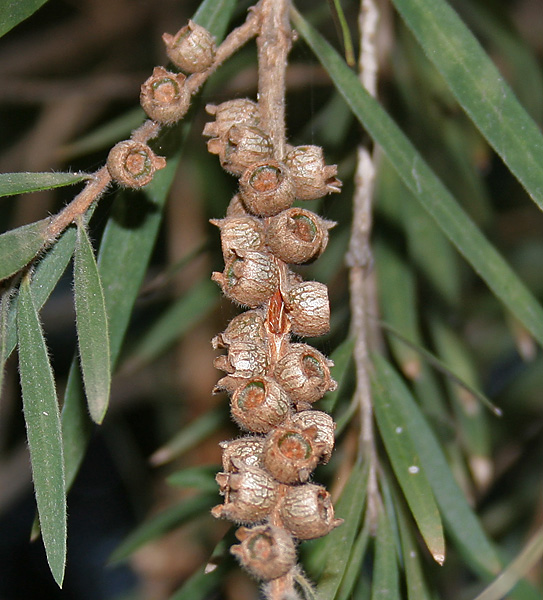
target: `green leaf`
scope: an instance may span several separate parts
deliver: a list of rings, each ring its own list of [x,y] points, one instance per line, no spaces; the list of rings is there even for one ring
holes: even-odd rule
[[[373,138],[381,147],[409,189],[493,292],[526,327],[539,342],[543,345],[543,309],[501,256],[487,240],[459,205],[402,132],[378,103],[361,85],[355,73],[349,69],[342,59],[330,46],[297,12],[293,10],[293,23],[315,53],[356,116]]]
[[[21,270],[24,267],[36,256],[45,244],[46,238],[45,233],[49,224],[49,218],[8,231],[0,236],[0,280],[7,278]]]
[[[380,305],[382,309],[384,319],[409,339],[419,342],[421,338],[419,331],[417,303],[414,274],[406,261],[387,243],[378,238],[374,245],[374,251],[379,288]],[[404,374],[411,379],[417,379],[420,374],[421,368],[420,356],[412,347],[402,343],[397,338],[390,336],[389,338],[391,349]]]
[[[543,556],[543,530],[541,527],[538,532],[533,536],[519,556],[501,573],[497,579],[475,598],[475,600],[500,600],[505,597],[512,588],[540,561]]]
[[[472,567],[487,574],[494,574],[500,569],[500,561],[477,518],[455,480],[438,441],[404,383],[391,366],[381,357],[374,355],[373,360],[377,376],[381,386],[387,390],[388,410],[401,415],[407,431],[411,432],[411,437],[418,456],[431,485],[448,533],[458,546]]]
[[[0,197],[33,192],[57,188],[75,184],[90,178],[88,174],[76,173],[20,172],[22,173],[4,173],[0,174]]]
[[[35,268],[30,285],[33,299],[37,311],[41,310],[69,263],[75,248],[76,231],[75,227],[68,227],[61,235],[52,247],[48,249]],[[6,360],[13,351],[17,343],[16,324],[16,312],[19,298],[15,297],[11,305],[8,325],[6,347]]]
[[[30,452],[34,485],[40,523],[48,561],[53,576],[58,585],[62,586],[66,556],[66,501],[63,452],[59,412],[53,375],[42,330],[32,297],[28,277],[25,277],[20,287],[18,317],[19,367],[23,400],[23,406]]]
[[[125,366],[126,370],[136,370],[155,359],[200,322],[218,303],[220,296],[218,287],[207,278],[192,286],[183,297],[178,300],[162,313],[157,320],[143,336],[131,354]]]
[[[167,477],[167,482],[171,485],[182,488],[195,488],[202,492],[216,492],[217,488],[217,484],[215,480],[215,476],[219,469],[215,464],[210,466],[206,466],[186,468],[179,471],[175,472]]]
[[[394,539],[386,512],[382,509],[379,513],[377,527],[377,531],[375,545],[375,560],[371,600],[400,600],[398,564],[397,565],[396,549]]]
[[[490,144],[521,183],[539,207],[543,210],[543,167],[540,162],[543,151],[543,137],[537,126],[517,100],[514,94],[491,60],[484,51],[479,43],[448,3],[442,0],[392,0],[395,6],[433,63],[444,78],[453,94]]]
[[[431,600],[424,578],[421,562],[419,547],[416,541],[406,514],[399,501],[395,505],[400,537],[407,591],[408,596],[408,600]]]
[[[103,291],[92,247],[83,223],[79,218],[77,227],[78,231],[74,260],[74,295],[79,352],[85,389],[90,415],[95,422],[101,424],[108,407],[111,381],[109,343],[108,324]]]
[[[30,16],[44,4],[47,0],[3,0],[0,3],[0,37],[24,20]]]
[[[467,458],[475,482],[484,489],[492,476],[491,443],[489,425],[486,414],[477,397],[465,388],[449,379],[448,386],[457,418],[457,434],[467,452]],[[439,353],[450,368],[473,388],[479,388],[473,357],[453,330],[445,325],[441,320],[434,318],[431,322],[431,332]]]
[[[348,600],[352,598],[352,591],[363,568],[363,564],[370,537],[369,521],[367,521],[357,537],[354,543],[340,588],[336,595],[335,600]]]
[[[122,561],[129,557],[135,551],[146,543],[161,536],[184,523],[187,522],[209,510],[218,501],[218,491],[214,494],[199,495],[184,499],[176,505],[156,515],[133,531],[117,548],[110,557],[110,563],[117,563]]]
[[[335,363],[331,370],[332,377],[338,384],[336,390],[327,393],[323,399],[319,403],[319,409],[329,413],[333,413],[342,390],[342,384],[348,372],[348,368],[351,362],[352,355],[355,347],[355,340],[352,338],[347,338],[340,344],[336,348],[329,358]]]
[[[153,453],[150,459],[151,463],[156,466],[164,464],[178,457],[185,452],[192,448],[218,429],[224,422],[225,416],[223,406],[219,407],[203,414],[184,427],[166,444]]]
[[[9,292],[5,292],[0,295],[0,398],[2,390],[4,373],[4,366],[8,356],[8,342],[7,337],[11,300],[11,296]]]
[[[418,454],[413,438],[418,433],[408,428],[404,416],[395,403],[389,388],[384,383],[381,371],[377,368],[372,378],[372,387],[376,420],[392,466],[407,502],[424,540],[436,562],[442,564],[445,559],[445,544],[441,520],[432,489]]]
[[[353,468],[349,479],[335,507],[336,516],[344,519],[344,523],[335,529],[325,537],[313,561],[315,567],[320,573],[317,589],[319,596],[323,598],[334,598],[338,590],[345,573],[353,544],[358,531],[364,510],[368,475],[367,464],[357,464]]]

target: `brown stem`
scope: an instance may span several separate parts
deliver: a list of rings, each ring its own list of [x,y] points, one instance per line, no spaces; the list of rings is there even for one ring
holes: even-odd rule
[[[285,151],[285,83],[288,52],[291,46],[291,31],[289,23],[289,16],[290,0],[262,0],[261,6],[261,32],[257,39],[259,71],[258,96],[262,128],[270,135],[277,158],[282,161]]]
[[[231,56],[245,44],[259,33],[260,27],[260,14],[257,8],[251,8],[247,18],[243,24],[231,32],[217,48],[214,61],[210,68],[200,73],[194,73],[188,77],[185,84],[192,94],[196,93],[209,77],[221,64]]]
[[[380,500],[377,482],[377,455],[376,451],[370,376],[371,363],[369,355],[371,331],[368,322],[368,317],[375,305],[374,293],[375,287],[367,284],[373,276],[371,272],[372,258],[370,239],[372,223],[372,201],[374,188],[375,172],[373,157],[365,147],[359,146],[353,203],[353,221],[347,263],[350,268],[351,328],[356,341],[354,354],[357,382],[355,397],[359,404],[361,421],[359,451],[369,462],[368,500],[366,516],[373,531],[376,527]],[[372,95],[376,95],[377,81],[377,62],[375,36],[378,13],[374,0],[362,0],[359,18],[360,44],[359,76],[362,84]]]
[[[60,234],[67,227],[86,212],[93,202],[101,196],[112,180],[106,167],[104,166],[93,174],[84,189],[59,213],[52,219],[46,233],[46,239],[48,244],[52,243]],[[187,80],[187,84],[192,94],[196,93],[211,74],[229,57],[250,39],[258,33],[260,25],[260,18],[257,10],[251,10],[245,23],[230,33],[217,49],[215,60],[212,66],[204,72],[191,75]],[[145,143],[159,135],[162,126],[154,120],[146,120],[143,124],[132,132],[131,139],[138,142]]]

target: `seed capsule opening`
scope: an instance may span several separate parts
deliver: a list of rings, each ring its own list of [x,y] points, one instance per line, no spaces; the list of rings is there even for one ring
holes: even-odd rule
[[[313,242],[315,240],[317,233],[317,227],[312,219],[303,214],[299,214],[292,217],[292,222],[291,229],[298,238],[304,242],[309,243]]]
[[[306,441],[303,436],[296,432],[288,432],[279,438],[277,445],[282,454],[287,458],[294,460],[300,460],[307,459],[311,456],[312,450],[311,444]]]

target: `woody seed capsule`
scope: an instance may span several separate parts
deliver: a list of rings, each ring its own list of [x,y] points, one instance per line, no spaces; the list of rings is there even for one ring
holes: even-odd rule
[[[168,71],[162,67],[155,67],[152,76],[146,80],[141,89],[140,98],[140,102],[143,109],[150,118],[158,122],[166,124],[174,123],[182,118],[186,113],[190,105],[191,95],[185,85],[186,76],[180,73],[176,74]]]
[[[316,259],[324,250],[328,242],[328,230],[336,224],[322,219],[310,211],[295,207],[279,213],[268,221],[266,233],[266,242],[271,252],[277,257],[287,263],[294,264],[302,264]]]
[[[234,253],[247,250],[257,251],[262,249],[264,245],[264,228],[262,222],[255,217],[247,216],[242,217],[228,217],[220,220],[212,219],[210,222],[220,228],[221,236],[221,244],[224,257],[226,261]]]
[[[213,338],[212,345],[214,349],[225,347],[237,341],[260,341],[265,338],[264,317],[261,310],[256,309],[243,312],[232,319],[228,325],[224,332]]]
[[[215,116],[215,121],[206,123],[203,132],[204,136],[217,137],[221,138],[226,135],[232,126],[240,126],[257,127],[260,121],[258,106],[256,103],[248,99],[235,99],[216,105],[210,104],[206,105],[206,111],[210,114]]]
[[[323,487],[312,484],[288,487],[282,501],[280,508],[280,515],[285,528],[297,538],[302,540],[313,539],[326,535],[333,529],[341,524],[343,520],[334,518],[334,511],[329,493]]]
[[[122,186],[133,188],[140,188],[150,183],[153,178],[155,171],[164,168],[167,160],[154,154],[150,147],[145,144],[131,140],[127,140],[118,143],[111,150],[108,156],[107,163],[107,167],[112,179]]]
[[[244,466],[241,462],[234,461],[234,466],[240,470],[236,473],[217,473],[216,480],[220,487],[221,494],[225,496],[225,504],[215,506],[211,511],[213,516],[217,518],[225,518],[240,523],[253,523],[264,520],[270,513],[277,501],[278,485],[269,474],[257,467]]]
[[[212,279],[220,284],[225,295],[243,305],[255,308],[267,301],[277,290],[279,282],[278,268],[272,255],[266,253],[247,251],[240,251],[226,262],[224,273],[213,272]]]
[[[290,207],[295,198],[293,185],[287,167],[274,160],[268,160],[254,164],[244,172],[239,182],[241,198],[247,210],[252,214],[259,216],[273,216]]]
[[[296,551],[292,536],[285,530],[275,526],[267,524],[250,528],[241,527],[236,533],[236,537],[243,543],[231,547],[230,551],[237,557],[243,567],[256,578],[268,581],[285,575],[296,565]]]
[[[292,332],[299,336],[308,337],[320,336],[328,333],[330,326],[330,310],[327,286],[319,282],[311,281],[303,282],[289,290],[285,296],[285,306],[290,319]]]
[[[268,355],[266,347],[262,341],[237,341],[230,345],[228,349],[228,354],[217,357],[214,362],[215,367],[233,375],[235,378],[247,378],[264,374],[268,366]]]
[[[302,200],[310,200],[319,198],[327,194],[340,191],[341,187],[341,182],[336,178],[337,172],[337,165],[326,166],[321,147],[308,145],[310,146],[299,146],[292,149],[286,156],[285,163],[291,171],[296,197]]]
[[[231,400],[231,415],[241,428],[258,433],[266,433],[281,424],[291,412],[291,405],[289,397],[273,379],[262,375],[257,377],[253,377],[247,382],[242,384],[233,394]]]
[[[169,58],[177,67],[189,73],[194,73],[203,71],[209,68],[213,63],[215,55],[215,43],[214,39],[208,31],[204,28],[190,20],[188,25],[179,30],[174,36],[166,33],[163,36],[163,40],[166,46],[166,51]]]
[[[258,128],[245,126],[233,125],[226,134],[220,138],[212,138],[207,144],[209,153],[218,154],[222,168],[234,175],[240,175],[248,168],[255,163],[271,158],[273,153],[273,147],[270,139],[268,135]]]
[[[277,362],[274,373],[275,379],[279,384],[290,396],[297,405],[299,410],[301,406],[305,407],[323,397],[326,392],[335,390],[338,384],[331,378],[330,367],[334,364],[311,346],[304,344],[291,344],[283,357]]]
[[[307,481],[312,472],[319,462],[325,446],[315,441],[316,429],[311,427],[304,431],[288,425],[274,430],[267,436],[263,451],[262,461],[265,468],[276,480],[286,484],[294,484]]]
[[[295,414],[291,419],[291,423],[298,428],[303,430],[314,427],[316,432],[314,440],[316,442],[322,444],[322,448],[321,461],[326,464],[329,460],[335,443],[334,436],[336,425],[331,416],[325,412],[314,410],[305,410]]]
[[[242,469],[249,466],[262,467],[261,460],[261,456],[264,442],[264,438],[257,436],[248,436],[228,441],[224,441],[219,444],[222,449],[222,459],[223,471],[227,473],[236,471],[236,464]]]

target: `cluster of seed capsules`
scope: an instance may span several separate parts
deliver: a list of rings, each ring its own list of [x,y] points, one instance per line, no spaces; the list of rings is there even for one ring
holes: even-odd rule
[[[231,201],[225,219],[211,221],[220,228],[225,270],[212,276],[228,298],[249,309],[233,319],[224,332],[213,339],[214,348],[227,348],[227,354],[217,358],[214,365],[227,373],[213,390],[230,394],[231,412],[236,423],[250,435],[221,443],[223,470],[216,478],[225,501],[212,510],[212,515],[244,525],[235,532],[241,543],[230,548],[244,567],[258,579],[269,581],[284,576],[296,566],[296,541],[322,537],[343,521],[335,518],[329,493],[324,487],[308,482],[316,466],[329,460],[334,444],[335,423],[327,413],[310,408],[327,392],[337,387],[330,373],[331,361],[308,344],[293,342],[291,336],[314,337],[328,333],[330,314],[327,287],[316,281],[305,281],[287,265],[311,263],[325,250],[329,230],[334,224],[305,209],[292,206],[295,200],[312,200],[340,190],[336,167],[325,165],[321,148],[314,146],[286,147],[286,156],[277,156],[269,134],[262,128],[258,104],[244,98],[205,108],[216,118],[204,128],[210,153],[217,154],[224,169],[239,178],[239,192]],[[191,76],[213,68],[216,48],[211,34],[191,21],[175,35],[163,35],[169,60],[189,76],[158,67],[142,86],[140,103],[151,120],[162,125],[169,125],[183,118],[198,84],[191,85]],[[118,143],[110,152],[107,165],[111,177],[121,185],[136,188],[149,184],[156,170],[165,167],[165,159],[155,155],[146,143],[131,139]]]
[[[192,80],[190,75],[201,74],[212,69],[215,59],[216,48],[214,39],[206,29],[191,21],[174,35],[166,33],[162,36],[170,62],[186,73],[172,71],[160,66],[155,68],[152,74],[141,87],[140,104],[150,119],[160,125],[171,125],[182,119],[190,107],[192,94],[196,92],[201,82]],[[164,158],[156,155],[146,143],[133,139],[120,142],[113,147],[108,156],[107,167],[112,179],[122,186],[133,188],[140,188],[150,183],[156,171],[165,167],[166,163]]]
[[[229,393],[232,418],[249,435],[221,443],[223,470],[216,478],[225,502],[212,509],[212,515],[244,525],[235,533],[241,543],[230,548],[244,567],[260,580],[272,580],[285,575],[296,566],[296,541],[322,537],[343,521],[335,518],[330,496],[324,487],[308,482],[316,466],[329,460],[334,444],[335,423],[327,413],[312,409],[311,405],[337,386],[330,373],[331,361],[310,345],[292,341],[292,336],[313,337],[328,333],[330,314],[327,287],[319,282],[305,281],[288,267],[292,264],[304,264],[315,260],[327,246],[328,231],[334,224],[305,209],[292,206],[296,199],[311,200],[339,190],[341,183],[336,179],[337,167],[325,165],[321,148],[314,146],[287,147],[284,160],[277,160],[269,135],[262,129],[258,104],[245,98],[205,107],[216,119],[204,128],[210,152],[218,155],[223,168],[239,178],[239,190],[229,205],[226,218],[211,222],[220,228],[225,269],[212,275],[227,297],[249,309],[233,319],[224,332],[213,339],[213,347],[227,349],[227,354],[217,357],[214,365],[228,374],[217,383],[215,390]]]

